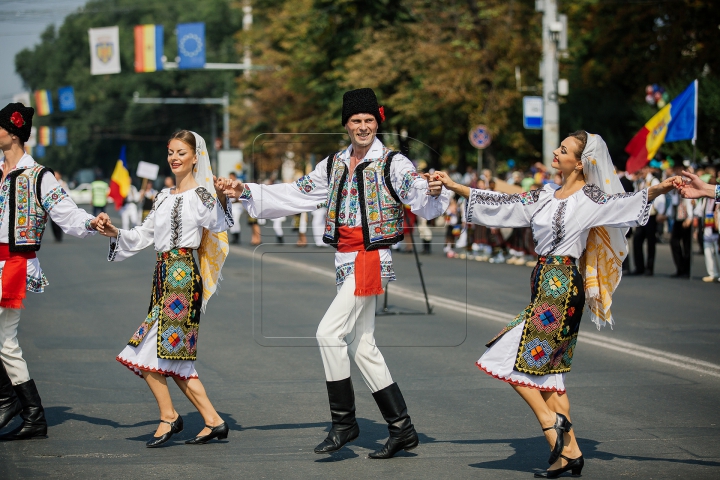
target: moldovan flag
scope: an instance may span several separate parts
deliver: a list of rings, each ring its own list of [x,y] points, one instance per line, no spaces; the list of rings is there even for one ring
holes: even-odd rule
[[[119,49],[119,30],[117,26],[112,27],[96,28],[88,30],[91,59],[91,75],[110,74],[121,73]]]
[[[116,210],[122,207],[125,199],[128,195],[130,191],[131,181],[129,171],[127,167],[126,156],[126,146],[123,146],[118,160],[110,180],[110,190],[109,195],[114,201]]]
[[[54,112],[53,111],[51,92],[48,90],[39,90],[34,92],[34,98],[37,112],[38,116],[46,116]]]
[[[624,149],[630,155],[626,168],[628,173],[634,173],[647,164],[655,155],[657,151],[664,142],[671,142],[683,140],[691,140],[695,144],[697,133],[698,80],[695,80],[680,94],[648,121],[645,125],[633,138]]]
[[[134,32],[135,42],[135,72],[152,72],[164,70],[162,60],[164,42],[163,37],[163,25],[141,25],[135,26]]]
[[[42,146],[51,146],[51,131],[50,127],[46,126],[42,126],[38,128],[38,144]]]

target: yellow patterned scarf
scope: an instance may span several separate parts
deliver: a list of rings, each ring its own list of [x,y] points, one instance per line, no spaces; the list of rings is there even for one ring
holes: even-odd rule
[[[229,252],[229,245],[227,232],[215,233],[203,228],[202,240],[198,252],[200,263],[200,271],[203,282],[203,299],[201,309],[204,314],[209,298],[216,292],[220,280],[222,280],[221,270]],[[218,203],[213,181],[213,177],[206,145],[204,138],[192,131],[196,141],[196,155],[198,160],[193,175],[197,183],[211,193]]]
[[[594,227],[590,230],[584,255],[580,259],[580,271],[584,277],[586,306],[590,313],[590,320],[600,328],[608,323],[612,326],[614,322],[610,309],[612,302],[612,295],[619,285],[622,274],[622,263],[629,251],[626,236],[627,228]],[[588,140],[582,155],[583,172],[587,183],[596,185],[607,194],[625,193],[618,178],[605,142],[599,135],[588,133]]]

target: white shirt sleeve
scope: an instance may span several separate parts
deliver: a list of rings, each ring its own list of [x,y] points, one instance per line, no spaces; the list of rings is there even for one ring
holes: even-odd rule
[[[153,208],[141,225],[135,227],[129,230],[118,229],[118,238],[110,238],[110,244],[108,256],[108,261],[121,261],[134,255],[140,251],[154,244],[155,219],[156,209],[160,202],[167,200],[166,194],[162,191],[156,198]]]
[[[604,226],[621,228],[645,225],[648,221],[652,204],[648,199],[648,190],[644,189],[637,192],[614,194],[606,194],[597,187],[593,185],[585,187],[586,196],[576,217],[583,227],[588,228]]]
[[[436,197],[427,194],[428,186],[428,182],[421,176],[417,173],[415,168],[411,161],[402,155],[396,155],[392,160],[390,167],[390,178],[393,187],[403,203],[410,206],[413,213],[428,220],[433,219],[441,215],[448,208],[450,199],[448,190],[443,187],[441,193]]]
[[[199,224],[212,232],[217,233],[225,231],[234,225],[234,221],[232,215],[231,204],[227,199],[228,209],[226,210],[220,201],[214,197],[204,187],[200,187],[195,190],[197,194],[199,202],[198,208]]]
[[[50,218],[67,234],[82,238],[96,233],[90,226],[90,221],[95,218],[82,209],[78,207],[59,183],[51,172],[46,172],[41,179],[41,202],[45,211],[49,214]]]
[[[472,189],[467,204],[468,223],[474,223],[490,227],[505,228],[518,228],[530,226],[532,217],[538,206],[542,196],[553,193],[544,189],[514,194],[506,194],[488,190]]]
[[[327,166],[328,158],[317,164],[316,169],[292,183],[269,185],[263,185],[247,182],[245,191],[240,198],[251,217],[271,219],[316,210],[318,206],[326,201],[328,188],[327,173]]]

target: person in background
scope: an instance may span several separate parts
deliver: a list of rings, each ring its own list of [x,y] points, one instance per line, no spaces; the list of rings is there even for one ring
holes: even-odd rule
[[[646,224],[636,226],[633,236],[633,253],[635,268],[633,275],[643,275],[652,276],[654,273],[654,263],[656,251],[658,216],[663,214],[666,210],[665,195],[658,195],[653,202],[650,212],[649,218]],[[635,191],[641,191],[649,187],[660,184],[660,180],[654,175],[653,170],[650,166],[645,166],[641,170],[636,181]],[[643,244],[647,241],[647,259],[644,258],[643,251]]]
[[[673,190],[668,195],[674,211],[674,221],[671,233],[670,245],[674,263],[677,271],[670,277],[690,279],[692,244],[692,228],[694,213],[693,205],[691,199],[683,198],[678,190]],[[680,174],[682,167],[675,167],[676,174]]]
[[[322,242],[322,237],[324,233],[326,220],[327,208],[323,205],[317,209],[312,212],[312,226],[313,236],[316,247],[326,248],[330,246]]]
[[[138,203],[141,199],[140,194],[136,187],[131,184],[130,189],[119,212],[121,217],[122,224],[122,228],[126,230],[135,227],[138,223]]]
[[[616,171],[621,184],[626,193],[630,193],[635,191],[635,187],[634,183],[627,175],[625,170],[626,166],[626,162],[618,163],[616,166]],[[630,274],[631,270],[630,265],[630,257],[628,254],[624,259],[622,265],[622,270],[623,274]],[[628,228],[628,231],[625,238],[631,238],[633,233],[633,228]]]
[[[97,179],[91,183],[92,202],[93,210],[93,215],[97,216],[101,213],[105,212],[109,191],[109,187],[108,183],[101,179]]]
[[[229,199],[232,203],[232,213],[234,224],[229,231],[231,238],[230,244],[240,244],[241,226],[240,222],[244,209],[240,201],[235,199]],[[235,172],[229,172],[228,177],[231,181],[237,180],[237,176]]]
[[[718,282],[720,278],[720,259],[718,255],[718,215],[720,208],[712,199],[706,198],[701,198],[696,201],[694,224],[697,228],[695,230],[697,236],[701,238],[706,267],[708,275],[702,278],[703,282],[711,283]],[[710,175],[706,175],[701,179],[711,185],[717,185],[717,179]]]

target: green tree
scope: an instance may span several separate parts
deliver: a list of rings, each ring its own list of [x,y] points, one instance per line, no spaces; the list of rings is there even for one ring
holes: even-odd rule
[[[16,69],[29,89],[49,89],[56,95],[58,86],[71,85],[75,88],[77,111],[65,113],[56,112],[46,117],[36,117],[35,125],[68,126],[70,147],[49,147],[43,163],[67,173],[83,167],[100,167],[109,177],[122,145],[127,143],[130,168],[141,160],[160,164],[164,171],[169,171],[165,161],[165,141],[174,130],[192,129],[203,135],[211,145],[210,132],[211,117],[220,115],[216,107],[203,107],[195,105],[145,105],[132,103],[133,92],[150,97],[217,97],[234,89],[235,73],[225,71],[165,71],[150,73],[134,73],[134,25],[159,24],[164,25],[165,55],[172,60],[177,54],[175,27],[178,23],[204,21],[206,26],[207,60],[211,62],[239,62],[233,36],[241,27],[242,13],[223,0],[207,0],[200,2],[187,0],[157,1],[121,0],[105,1],[93,0],[67,18],[57,31],[51,26],[44,32],[38,45],[16,55]],[[90,76],[88,28],[118,25],[120,29],[121,74]]]

